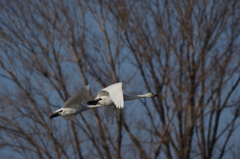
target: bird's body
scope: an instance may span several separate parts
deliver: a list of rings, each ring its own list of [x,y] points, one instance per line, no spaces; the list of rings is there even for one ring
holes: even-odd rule
[[[74,120],[77,114],[89,109],[99,107],[103,107],[103,113],[109,126],[113,124],[114,114],[114,112],[116,108],[123,108],[124,106],[124,101],[132,100],[142,98],[146,98],[155,97],[156,95],[152,93],[149,93],[141,95],[131,95],[123,94],[122,87],[122,83],[118,83],[111,85],[103,89],[98,92],[97,97],[91,100],[88,100],[87,104],[85,104],[81,103],[85,97],[89,92],[89,85],[84,88],[79,90],[73,94],[73,96],[66,101],[64,107],[59,109],[50,115],[50,118],[61,116],[66,120]]]
[[[124,101],[132,100],[142,98],[146,98],[155,97],[156,95],[152,93],[149,93],[141,95],[128,95],[123,93],[122,90],[122,83],[118,83],[111,85],[99,91],[96,98],[87,102],[87,105],[90,107],[103,107],[103,113],[108,125],[112,125],[113,123],[114,116],[114,112],[116,108],[123,108],[124,106]]]
[[[107,106],[115,104],[114,103],[110,97],[108,96],[104,96],[100,97],[102,99],[99,101],[98,102],[99,105]]]
[[[57,110],[49,116],[51,117],[49,118],[55,118],[53,117],[61,116],[66,120],[74,120],[77,114],[82,112],[83,111],[90,109],[87,105],[81,103],[85,98],[86,96],[89,92],[89,87],[87,84],[87,86],[81,89],[80,89],[74,93],[72,97],[67,100],[64,105],[64,107]]]

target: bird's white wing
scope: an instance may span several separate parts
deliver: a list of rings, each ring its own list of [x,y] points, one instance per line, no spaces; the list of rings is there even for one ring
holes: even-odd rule
[[[76,119],[76,115],[71,115],[67,116],[63,116],[61,117],[67,121],[72,121]]]
[[[112,106],[103,106],[103,112],[104,118],[105,118],[108,125],[111,126],[113,124],[114,120],[114,113],[115,109],[116,109],[114,105],[110,105]]]
[[[123,108],[124,106],[123,92],[122,89],[122,83],[120,82],[121,83],[117,83],[109,86],[103,89],[99,92],[98,91],[98,95],[96,96],[98,96],[104,93],[104,91],[108,92],[109,93],[109,97],[111,98],[113,102],[116,106],[118,108]]]
[[[86,96],[89,92],[89,85],[85,86],[85,87],[80,89],[74,93],[72,97],[71,97],[65,102],[64,107],[64,108],[71,107],[71,108],[75,107],[75,106],[80,104],[85,98]]]

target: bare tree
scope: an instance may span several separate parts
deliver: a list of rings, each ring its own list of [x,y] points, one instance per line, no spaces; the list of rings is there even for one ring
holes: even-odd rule
[[[117,1],[83,0],[58,1],[36,0],[11,1],[3,0],[0,3],[0,77],[1,81],[0,100],[1,111],[0,116],[0,151],[2,156],[14,158],[117,158],[182,158],[222,158],[230,156],[237,158],[239,154],[231,141],[236,139],[236,133],[240,124],[239,89],[240,48],[238,43],[240,36],[240,2],[235,0],[229,1],[222,0],[218,1],[180,1],[176,0],[128,1],[123,0]],[[124,91],[131,93],[142,93],[150,91],[158,93],[158,98],[141,100],[132,102],[125,102],[125,108],[117,111],[114,126],[108,127],[102,117],[102,113],[100,108],[81,113],[74,122],[67,122],[60,118],[50,120],[48,116],[51,112],[61,107],[74,91],[83,85],[90,84],[90,98],[94,97],[99,89],[120,81],[124,83]]]

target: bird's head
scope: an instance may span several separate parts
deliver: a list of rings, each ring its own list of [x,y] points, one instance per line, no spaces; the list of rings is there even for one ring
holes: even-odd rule
[[[153,93],[149,92],[151,93],[147,93],[146,96],[150,98],[152,97],[156,97],[158,95]]]

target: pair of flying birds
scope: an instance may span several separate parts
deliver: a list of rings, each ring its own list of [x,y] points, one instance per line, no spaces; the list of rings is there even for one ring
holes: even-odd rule
[[[86,104],[81,103],[89,92],[89,85],[85,86],[84,88],[80,89],[74,93],[72,97],[71,97],[65,102],[64,107],[57,110],[49,116],[51,117],[49,118],[55,118],[53,117],[61,116],[66,120],[74,120],[77,114],[89,109],[99,107],[103,107],[103,114],[106,120],[108,125],[112,125],[114,120],[114,110],[117,108],[123,108],[124,106],[124,101],[132,100],[142,98],[149,98],[157,96],[156,94],[150,93],[145,94],[141,95],[128,95],[123,93],[122,88],[122,83],[118,83],[111,85],[99,91],[96,98],[91,100],[88,100]]]

